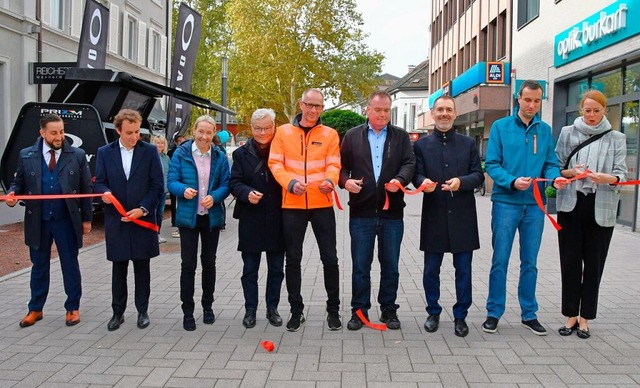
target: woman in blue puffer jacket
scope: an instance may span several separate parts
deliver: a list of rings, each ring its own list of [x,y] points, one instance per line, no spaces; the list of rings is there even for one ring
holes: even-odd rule
[[[203,310],[203,322],[210,325],[216,320],[212,308],[216,276],[215,260],[220,231],[225,219],[223,202],[230,192],[228,187],[230,171],[227,157],[212,142],[216,132],[215,119],[205,115],[196,120],[193,130],[194,140],[186,141],[176,149],[170,163],[168,179],[168,190],[177,197],[176,225],[180,230],[181,257],[182,261],[180,283],[184,330],[193,331],[196,327],[194,316],[194,281],[197,264],[198,237],[200,237],[202,248],[201,256],[203,293],[201,302]]]

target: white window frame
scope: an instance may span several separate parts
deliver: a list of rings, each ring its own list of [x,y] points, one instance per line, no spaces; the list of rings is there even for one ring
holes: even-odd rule
[[[139,27],[139,21],[137,17],[123,10],[123,16],[122,20],[123,24],[122,29],[122,56],[131,61],[137,62],[138,56],[138,41],[139,35],[138,31]],[[133,26],[134,31],[131,31]]]
[[[147,64],[148,68],[161,74],[165,74],[166,68],[166,44],[167,40],[166,36],[162,35],[160,31],[152,27],[150,27],[148,35]]]

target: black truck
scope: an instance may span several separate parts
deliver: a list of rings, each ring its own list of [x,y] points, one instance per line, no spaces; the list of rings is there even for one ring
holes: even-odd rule
[[[39,120],[45,113],[54,113],[62,117],[65,124],[65,139],[72,145],[83,149],[86,153],[91,172],[95,174],[95,158],[98,148],[117,139],[117,134],[112,123],[114,116],[122,109],[127,108],[137,110],[143,118],[141,133],[146,134],[164,134],[164,126],[157,123],[150,115],[158,98],[168,96],[176,98],[184,102],[207,109],[234,115],[235,113],[227,108],[200,97],[159,84],[138,78],[127,73],[105,69],[69,68],[66,73],[65,77],[55,88],[48,102],[29,102],[22,107],[0,161],[0,182],[5,190],[10,186],[16,172],[20,149],[33,145],[39,135]]]

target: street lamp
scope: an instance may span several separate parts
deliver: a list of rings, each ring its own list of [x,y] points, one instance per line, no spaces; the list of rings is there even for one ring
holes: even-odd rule
[[[227,89],[228,67],[228,57],[222,57],[222,74],[221,103],[223,107],[227,107]],[[221,131],[227,131],[226,113],[221,112]]]

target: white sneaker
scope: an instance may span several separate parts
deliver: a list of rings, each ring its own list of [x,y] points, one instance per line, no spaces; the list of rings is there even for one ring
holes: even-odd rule
[[[165,243],[168,241],[160,235],[158,235],[158,241],[160,244]]]
[[[171,235],[174,238],[180,238],[180,234],[179,230],[174,231]]]

